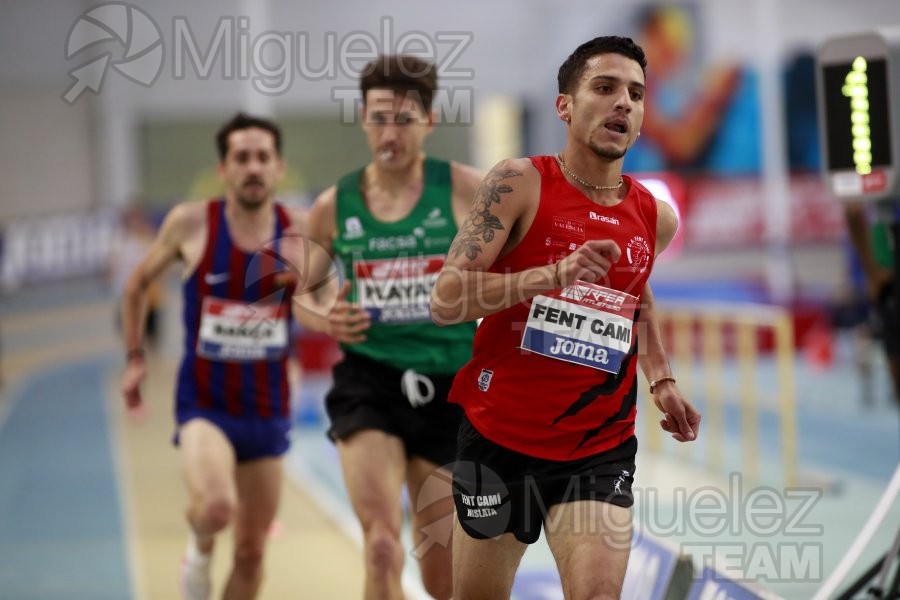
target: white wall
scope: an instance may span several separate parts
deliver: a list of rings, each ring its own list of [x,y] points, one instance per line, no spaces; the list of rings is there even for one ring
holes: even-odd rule
[[[90,208],[96,205],[93,147],[90,109],[86,106],[69,107],[59,100],[59,91],[48,86],[18,85],[3,88],[0,92],[0,186],[0,222],[14,217]]]
[[[64,48],[68,29],[81,11],[80,3],[40,0],[26,3],[0,0],[0,221],[16,216],[90,207],[96,202],[96,166],[91,104],[87,102],[71,108],[59,98],[68,82]]]

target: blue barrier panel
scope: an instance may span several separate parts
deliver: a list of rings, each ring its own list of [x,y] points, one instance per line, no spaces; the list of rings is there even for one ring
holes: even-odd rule
[[[695,580],[687,600],[765,600],[776,597],[772,595],[762,595],[765,593],[754,589],[748,585],[730,579],[707,565],[703,570],[699,578]]]
[[[688,561],[679,561],[679,554],[677,550],[651,538],[636,529],[621,597],[624,600],[664,600],[668,597],[669,587],[677,572],[684,577],[690,578],[692,574],[692,564]],[[555,569],[520,571],[517,575],[514,583],[512,596],[513,600],[558,600],[563,598],[560,579]]]

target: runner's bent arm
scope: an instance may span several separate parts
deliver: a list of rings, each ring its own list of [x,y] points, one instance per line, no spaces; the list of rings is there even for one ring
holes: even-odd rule
[[[525,212],[529,201],[539,188],[539,175],[526,158],[502,161],[488,173],[476,191],[471,207],[450,248],[443,268],[432,290],[431,306],[432,318],[436,324],[444,325],[473,320],[509,306],[541,292],[553,289],[555,278],[553,269],[548,267],[530,269],[520,273],[502,274],[486,273],[490,267],[506,248],[511,232]],[[533,295],[520,298],[512,291],[522,288],[524,283],[535,289]]]
[[[472,207],[473,200],[480,185],[485,176],[484,172],[471,166],[451,161],[452,185],[452,206],[454,221],[458,229],[462,226]]]
[[[671,376],[671,371],[663,344],[654,299],[649,281],[644,286],[641,297],[642,301],[639,321],[643,335],[641,352],[639,356],[639,363],[647,379],[652,382],[664,377]],[[655,255],[659,256],[668,246],[677,231],[678,222],[673,210],[667,203],[657,200],[657,229]]]
[[[299,323],[308,330],[325,333],[341,342],[348,343],[359,342],[365,340],[364,331],[371,325],[368,313],[345,301],[351,289],[348,280],[338,289],[338,278],[333,256],[336,233],[336,187],[332,186],[320,194],[312,206],[306,221],[306,233],[308,244],[304,244],[302,262],[306,272],[300,274],[294,298],[294,314]]]
[[[681,442],[694,440],[698,436],[701,417],[698,411],[683,397],[674,380],[663,380],[673,376],[662,340],[655,301],[649,281],[645,284],[641,297],[641,309],[639,323],[641,334],[641,350],[638,357],[640,366],[649,382],[662,381],[653,389],[653,399],[656,406],[664,414],[660,424],[663,429],[672,434],[673,438]],[[664,202],[657,201],[658,209],[656,255],[664,251],[674,237],[678,224],[677,219],[672,208]]]
[[[151,245],[146,255],[129,277],[125,285],[122,302],[122,328],[127,354],[126,372],[123,376],[122,391],[129,407],[137,407],[141,401],[139,390],[139,385],[145,374],[143,362],[142,347],[143,322],[145,315],[147,293],[151,285],[165,269],[182,256],[182,247],[191,234],[195,234],[198,226],[202,227],[205,204],[195,203],[182,203],[173,208],[165,218],[158,234]]]
[[[330,308],[327,285],[323,285],[327,277],[331,262],[335,232],[336,188],[332,186],[321,193],[315,200],[305,221],[304,236],[304,255],[298,258],[298,282],[293,300],[295,317],[304,328],[312,331],[323,332],[327,330],[327,315]],[[301,250],[293,248],[287,251],[292,256],[298,255]]]
[[[539,266],[512,273],[488,273],[489,269],[499,257],[509,252],[524,235],[523,217],[537,209],[541,186],[539,173],[527,157],[502,161],[488,173],[477,190],[473,204],[450,249],[444,266],[432,291],[431,308],[433,321],[439,325],[453,324],[476,319],[505,309],[537,295],[565,286],[578,278],[592,283],[605,276],[612,262],[618,260],[620,253],[618,246],[610,240],[591,240],[557,265]]]
[[[128,351],[140,350],[142,346],[142,319],[147,292],[151,285],[161,273],[181,256],[181,245],[192,232],[193,225],[196,221],[197,206],[184,203],[174,207],[165,218],[157,235],[143,259],[130,275],[124,288],[122,306],[122,325],[125,344]]]

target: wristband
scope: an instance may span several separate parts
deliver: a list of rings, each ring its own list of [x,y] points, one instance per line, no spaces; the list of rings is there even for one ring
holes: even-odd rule
[[[665,376],[651,382],[649,386],[649,390],[651,394],[655,393],[655,389],[657,385],[665,382],[669,381],[676,384],[676,379],[672,376]]]
[[[136,349],[128,350],[126,354],[126,361],[129,362],[133,359],[138,358],[144,359],[145,354],[143,349]]]

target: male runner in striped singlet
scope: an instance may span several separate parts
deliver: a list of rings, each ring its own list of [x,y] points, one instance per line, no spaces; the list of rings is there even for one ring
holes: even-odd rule
[[[661,426],[679,441],[694,440],[701,417],[676,388],[661,341],[648,279],[656,256],[671,241],[677,226],[674,212],[633,179],[620,175],[623,157],[638,135],[643,115],[645,61],[642,50],[628,38],[601,37],[581,45],[560,67],[557,114],[567,127],[567,145],[560,155],[513,159],[499,163],[485,178],[433,291],[432,312],[441,323],[456,323],[485,317],[475,336],[472,360],[458,372],[449,400],[464,406],[453,485],[458,520],[453,539],[454,599],[508,598],[519,561],[527,545],[538,539],[542,524],[559,569],[566,598],[619,598],[631,544],[632,484],[637,443],[634,434],[638,361],[650,383],[656,406],[665,414]]]
[[[426,590],[437,599],[450,598],[450,553],[453,507],[450,496],[450,474],[436,470],[454,460],[461,409],[445,401],[454,374],[471,356],[474,322],[441,329],[432,323],[429,308],[431,288],[458,227],[471,205],[481,174],[466,166],[425,156],[421,146],[435,125],[431,105],[437,83],[435,66],[410,56],[383,56],[365,67],[360,83],[363,98],[362,127],[373,155],[367,166],[344,177],[317,198],[309,215],[309,234],[324,253],[310,258],[316,282],[333,254],[343,265],[346,280],[329,318],[301,320],[304,326],[327,332],[342,343],[345,359],[334,368],[334,384],[325,401],[331,424],[329,435],[337,445],[350,498],[365,535],[365,599],[402,599],[401,491],[405,481],[411,503],[414,549]],[[324,299],[305,294],[299,298],[321,303]],[[310,315],[329,313],[315,307]]]
[[[299,233],[301,216],[274,201],[275,189],[284,172],[280,129],[270,121],[240,113],[222,127],[216,138],[219,157],[218,172],[226,190],[224,198],[179,204],[170,211],[149,251],[127,282],[123,303],[123,328],[128,360],[121,388],[130,409],[141,405],[140,384],[145,375],[140,320],[150,283],[177,259],[183,263],[185,345],[176,388],[176,437],[189,498],[187,517],[192,533],[182,565],[181,584],[183,595],[191,600],[210,597],[210,560],[215,536],[230,524],[234,524],[235,550],[233,566],[222,596],[229,599],[255,598],[261,583],[263,555],[268,529],[276,514],[282,485],[282,456],[289,446],[290,398],[286,368],[294,281],[285,275],[285,264],[300,264],[291,236]]]

